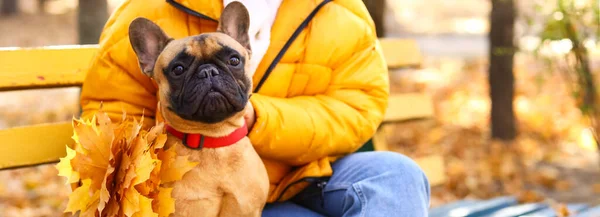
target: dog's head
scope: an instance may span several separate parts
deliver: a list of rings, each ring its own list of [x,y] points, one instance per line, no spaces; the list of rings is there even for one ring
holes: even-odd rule
[[[225,120],[243,111],[248,102],[252,87],[252,74],[247,69],[249,65],[250,51],[248,31],[249,25],[249,17],[247,9],[240,2],[234,2],[227,5],[223,10],[217,32],[205,33],[176,40],[170,37],[156,24],[146,18],[137,18],[129,25],[129,32],[130,42],[137,56],[140,67],[143,73],[155,80],[159,88],[160,105],[165,120],[189,125],[196,123],[214,124]]]

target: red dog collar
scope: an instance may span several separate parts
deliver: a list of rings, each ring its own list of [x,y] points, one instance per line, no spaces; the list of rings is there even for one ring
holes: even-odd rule
[[[210,137],[199,134],[189,134],[180,132],[168,125],[166,125],[166,129],[168,132],[182,140],[182,143],[187,147],[192,149],[213,148],[217,148],[232,145],[239,141],[247,135],[248,131],[245,121],[244,124],[241,128],[236,129],[235,131],[228,135],[223,137]]]

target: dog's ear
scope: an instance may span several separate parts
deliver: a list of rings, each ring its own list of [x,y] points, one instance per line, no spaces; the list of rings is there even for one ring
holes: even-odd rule
[[[241,3],[237,1],[233,1],[224,8],[220,18],[220,21],[218,26],[217,31],[227,34],[233,38],[250,51],[249,37],[248,33],[250,22],[249,14],[246,7]]]
[[[152,77],[155,64],[161,52],[172,39],[155,23],[145,18],[139,17],[132,21],[129,27],[129,39],[134,51],[137,56],[140,68],[142,69],[142,72],[148,76]]]

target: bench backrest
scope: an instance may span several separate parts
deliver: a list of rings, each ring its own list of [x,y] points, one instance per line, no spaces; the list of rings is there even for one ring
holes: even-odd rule
[[[85,77],[84,69],[89,63],[97,51],[97,45],[87,45],[85,46],[59,46],[35,48],[0,48],[0,91],[81,86]],[[8,169],[57,162],[59,158],[66,156],[65,145],[73,142],[71,138],[72,134],[71,122],[51,123],[13,128],[0,130],[0,141],[4,141],[0,148],[0,169]],[[390,104],[384,122],[391,122],[424,117],[429,117],[433,115],[432,107],[429,97],[421,94],[402,94],[390,96]],[[380,39],[388,65],[392,69],[404,67],[419,67],[422,60],[421,54],[415,41],[411,40],[384,38]]]

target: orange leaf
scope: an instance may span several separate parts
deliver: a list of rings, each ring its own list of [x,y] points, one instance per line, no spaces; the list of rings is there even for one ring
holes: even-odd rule
[[[160,176],[160,172],[162,163],[161,161],[157,161],[155,166],[150,175],[150,178],[146,181],[135,186],[135,187],[142,195],[150,197],[151,197],[155,196],[150,194],[155,194],[158,190],[161,183]]]
[[[557,217],[566,217],[570,216],[571,213],[568,208],[565,204],[558,204],[557,206],[553,207],[557,215]]]
[[[87,122],[76,120],[73,121],[74,132],[77,139],[77,148],[81,150],[76,155],[72,161],[73,169],[78,172],[82,178],[90,178],[92,182],[91,188],[96,189],[101,189],[101,184],[104,179],[109,162],[109,153],[112,139],[109,139],[104,136],[105,131],[101,133],[97,131],[95,126],[96,118],[94,117],[91,122]],[[112,132],[108,133],[112,135]]]
[[[136,212],[132,217],[156,217],[160,216],[158,214],[153,212],[152,205],[152,200],[143,196],[141,196],[139,197],[140,201],[140,211]]]
[[[592,187],[594,193],[600,194],[600,184],[594,184]]]
[[[85,211],[87,207],[87,205],[91,200],[90,194],[90,190],[91,180],[89,179],[85,179],[83,180],[82,181],[82,185],[74,190],[69,196],[69,201],[66,208],[65,212],[69,212],[74,213],[78,211]]]
[[[171,195],[173,189],[171,188],[160,188],[160,190],[157,196],[158,200],[153,201],[153,206],[155,211],[158,213],[159,217],[167,217],[172,213],[175,211],[175,202]]]
[[[545,198],[535,191],[527,190],[522,192],[518,195],[518,201],[521,203],[528,203],[539,202],[543,200]]]
[[[561,191],[567,191],[571,189],[571,182],[570,182],[566,180],[563,180],[556,182],[555,186],[556,190]]]
[[[113,166],[109,166],[106,173],[101,186],[100,191],[100,199],[98,207],[98,211],[101,213],[105,207],[105,206],[108,202],[110,198],[110,194],[109,189],[108,189],[106,184],[109,183],[113,183],[114,178],[114,174],[113,173],[115,169]]]
[[[182,156],[178,156],[173,147],[165,151],[159,152],[158,156],[163,162],[161,170],[161,182],[166,183],[181,180],[184,174],[195,167],[199,163],[193,162],[188,161],[187,157]]]
[[[122,208],[125,215],[129,217],[130,217],[135,213],[140,211],[141,210],[140,205],[140,197],[142,197],[143,196],[136,191],[130,190],[131,191],[126,191],[123,199],[122,202],[121,208]]]

